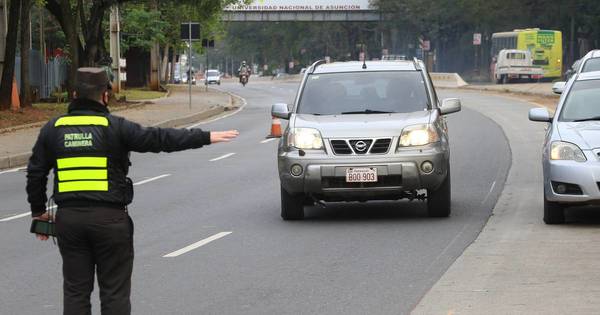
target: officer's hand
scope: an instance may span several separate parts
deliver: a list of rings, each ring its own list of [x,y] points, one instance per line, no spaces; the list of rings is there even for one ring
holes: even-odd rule
[[[39,216],[35,217],[33,217],[34,220],[47,221],[50,219],[49,213],[47,212],[45,212],[45,213]],[[36,234],[36,238],[39,240],[43,241],[47,241],[49,238],[49,236],[47,235],[40,234]]]
[[[230,130],[228,131],[210,132],[210,139],[212,144],[222,142],[228,142],[236,138],[239,134],[240,133],[236,130]]]

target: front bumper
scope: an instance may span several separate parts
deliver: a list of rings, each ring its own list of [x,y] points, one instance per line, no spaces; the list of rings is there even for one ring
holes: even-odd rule
[[[344,200],[400,199],[405,196],[407,192],[423,189],[437,189],[448,175],[449,151],[440,145],[434,145],[426,148],[405,150],[399,153],[394,152],[382,155],[348,156],[338,156],[320,151],[316,152],[308,152],[302,157],[296,149],[290,152],[280,151],[278,158],[279,172],[281,183],[284,189],[293,194],[300,193],[309,194],[327,201]],[[373,167],[377,169],[378,183],[346,183],[346,169],[353,167]],[[434,170],[428,174],[420,170],[421,164],[426,161],[433,162]],[[304,170],[300,176],[291,175],[291,167],[297,163]]]
[[[600,158],[590,152],[586,152],[587,162],[563,161],[545,161],[544,170],[544,187],[546,200],[554,202],[577,204],[600,204]],[[552,182],[559,182],[578,186],[581,190],[581,194],[560,194],[556,192],[552,186]]]

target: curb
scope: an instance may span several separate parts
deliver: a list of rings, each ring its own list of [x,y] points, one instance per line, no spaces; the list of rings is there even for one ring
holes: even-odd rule
[[[225,106],[214,106],[202,112],[186,116],[163,121],[152,125],[153,127],[166,128],[172,128],[189,124],[215,116],[225,111]],[[0,170],[19,167],[27,164],[32,152],[23,153],[0,157]],[[40,126],[46,123],[44,121]]]
[[[495,89],[483,87],[478,87],[470,85],[466,85],[468,86],[458,87],[458,89],[477,91],[491,92],[511,94],[532,96],[543,97],[553,99],[557,99],[561,96],[559,95],[545,94],[528,91],[516,91],[508,89]]]

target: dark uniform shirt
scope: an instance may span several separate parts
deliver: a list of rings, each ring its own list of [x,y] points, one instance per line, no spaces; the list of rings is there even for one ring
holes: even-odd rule
[[[54,199],[59,208],[64,207],[96,206],[118,208],[123,208],[130,203],[133,196],[131,181],[127,178],[130,151],[139,152],[171,152],[202,147],[210,143],[210,133],[197,129],[178,129],[145,127],[120,117],[111,115],[105,106],[95,101],[84,99],[77,99],[69,105],[68,114],[49,121],[41,130],[28,165],[27,186],[28,200],[31,205],[32,216],[39,216],[45,212],[47,199],[46,193],[47,177],[50,170],[54,168]]]

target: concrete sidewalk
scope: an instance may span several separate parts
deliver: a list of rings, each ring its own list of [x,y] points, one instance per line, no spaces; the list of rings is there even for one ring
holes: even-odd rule
[[[469,246],[415,308],[413,314],[461,315],[468,314],[598,314],[600,307],[600,274],[596,265],[600,259],[600,234],[597,229],[598,219],[597,209],[569,209],[566,214],[569,224],[552,226],[542,223],[543,203],[541,153],[546,124],[528,122],[527,111],[533,106],[525,102],[513,103],[503,102],[501,97],[493,97],[485,104],[472,108],[489,117],[501,125],[510,143],[512,154],[512,166],[502,194],[486,226],[474,243]]]
[[[480,91],[502,92],[514,94],[521,94],[538,96],[549,97],[558,99],[560,96],[552,92],[553,83],[518,83],[514,84],[469,84],[460,88],[465,89]]]
[[[192,101],[192,108],[188,108],[188,94],[187,86],[171,86],[169,97],[162,98],[134,108],[117,111],[115,115],[123,117],[146,126],[173,127],[189,124],[217,115],[235,106],[233,96],[210,88],[206,93],[204,87],[193,86]],[[17,167],[27,164],[31,150],[38,136],[40,127],[33,127],[0,134],[0,169]]]

